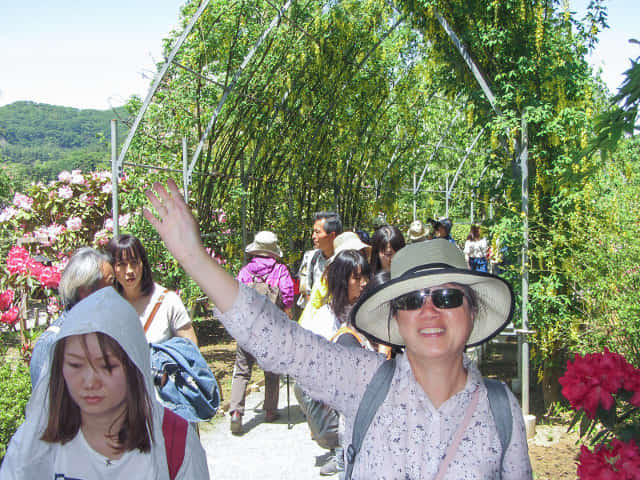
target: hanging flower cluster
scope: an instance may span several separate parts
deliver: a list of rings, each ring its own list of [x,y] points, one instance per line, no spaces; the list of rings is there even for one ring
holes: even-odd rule
[[[568,362],[565,375],[559,379],[563,394],[576,412],[572,425],[580,423],[580,437],[591,437],[591,443],[596,445],[592,449],[582,445],[577,471],[580,479],[640,479],[640,450],[636,443],[640,437],[640,370],[629,363],[622,355],[612,352],[605,348],[603,352],[575,356],[574,360]]]

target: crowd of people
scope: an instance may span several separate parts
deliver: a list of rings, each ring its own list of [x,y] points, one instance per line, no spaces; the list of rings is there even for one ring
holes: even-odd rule
[[[513,312],[513,290],[504,280],[487,272],[488,245],[474,225],[462,250],[454,243],[449,218],[412,222],[404,235],[398,227],[381,223],[370,236],[365,231],[345,231],[336,212],[319,212],[312,218],[313,249],[304,253],[300,266],[293,274],[281,261],[283,254],[275,232],[259,231],[245,250],[248,260],[234,279],[206,253],[192,215],[171,179],[166,187],[158,184],[147,194],[151,207],[143,212],[179,263],[215,304],[218,317],[238,343],[230,404],[230,433],[241,436],[246,390],[255,363],[265,370],[264,421],[271,422],[278,418],[279,374],[289,374],[295,381],[295,392],[315,441],[330,452],[319,474],[355,478],[481,478],[532,479],[523,419],[516,399],[504,386],[490,387],[466,355],[464,350],[490,340],[509,322]],[[139,239],[127,234],[112,238],[104,253],[87,247],[75,251],[63,273],[59,287],[65,310],[35,344],[31,365],[32,397],[27,407],[26,420],[13,437],[0,470],[0,479],[51,478],[106,478],[209,479],[206,457],[193,424],[189,424],[159,400],[149,358],[149,345],[180,336],[198,346],[195,330],[180,297],[154,281],[146,251]],[[365,421],[360,411],[373,404],[377,405]],[[385,385],[372,394],[368,385]],[[495,409],[495,395],[502,399],[501,408]],[[503,441],[505,428],[510,433],[506,445]]]

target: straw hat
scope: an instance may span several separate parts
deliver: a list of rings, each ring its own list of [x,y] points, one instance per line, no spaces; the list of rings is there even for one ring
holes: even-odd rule
[[[339,252],[346,250],[358,250],[367,249],[365,255],[369,255],[368,254],[371,249],[371,246],[363,242],[360,238],[355,232],[348,231],[340,234],[341,235],[336,236],[333,242],[334,249],[334,253],[330,259],[330,262]]]
[[[407,236],[410,242],[414,242],[419,241],[425,239],[428,235],[428,231],[420,220],[415,220],[411,223],[407,232]]]
[[[245,253],[252,255],[256,255],[269,256],[279,258],[283,255],[281,250],[277,243],[278,239],[276,234],[270,231],[260,231],[254,236],[254,241],[245,248]]]
[[[486,273],[469,270],[463,254],[458,247],[444,239],[435,239],[408,245],[397,252],[391,263],[391,279],[361,297],[353,308],[351,314],[352,321],[356,328],[379,342],[403,347],[405,343],[399,332],[397,323],[391,312],[390,301],[400,296],[413,291],[449,283],[456,283],[469,286],[476,294],[478,305],[478,311],[466,346],[473,346],[483,343],[495,336],[505,327],[512,317],[514,305],[513,293],[510,285],[499,277]]]

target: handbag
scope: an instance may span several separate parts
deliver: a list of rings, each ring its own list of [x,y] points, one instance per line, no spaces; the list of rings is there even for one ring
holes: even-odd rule
[[[152,370],[156,378],[160,377],[162,381],[156,383],[157,391],[161,401],[165,407],[190,422],[206,421],[213,417],[217,411],[221,400],[219,387],[213,373],[208,366],[197,346],[189,339],[177,336],[160,343],[150,343],[150,354]],[[146,332],[167,291],[166,289],[158,300],[145,325]]]

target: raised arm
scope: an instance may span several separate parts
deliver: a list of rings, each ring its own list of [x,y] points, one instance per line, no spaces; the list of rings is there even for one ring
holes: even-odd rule
[[[238,294],[238,285],[235,279],[222,268],[207,254],[201,241],[197,223],[174,181],[170,178],[167,183],[168,190],[158,182],[154,183],[153,188],[145,193],[151,204],[155,208],[156,215],[146,207],[143,211],[144,216],[158,232],[167,248],[180,264],[189,276],[201,287],[204,292],[215,304],[220,311],[224,312],[230,309]]]

